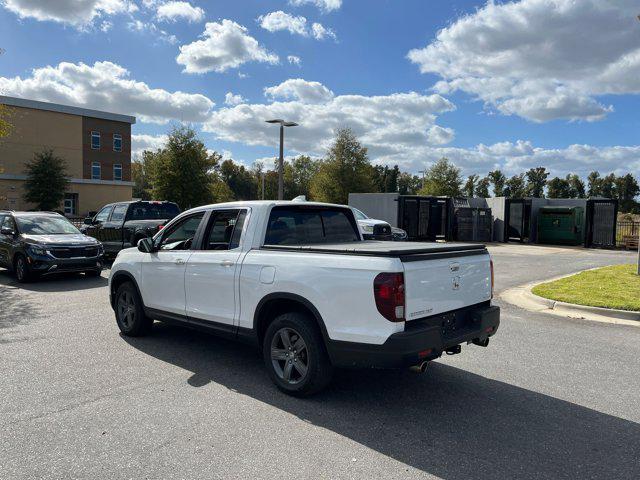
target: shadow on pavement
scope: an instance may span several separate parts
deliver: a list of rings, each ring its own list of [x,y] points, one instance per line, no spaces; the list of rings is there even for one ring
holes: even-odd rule
[[[640,478],[640,425],[584,407],[439,363],[434,363],[424,376],[402,371],[338,371],[328,391],[308,399],[291,398],[279,392],[271,383],[256,351],[249,347],[183,328],[156,323],[153,335],[143,338],[123,338],[130,345],[151,356],[192,372],[188,384],[198,387],[214,382],[287,412],[315,425],[325,428],[408,465],[444,479],[561,478]]]
[[[9,286],[18,289],[35,292],[64,292],[100,288],[106,286],[108,282],[108,273],[103,272],[101,277],[90,277],[83,274],[64,274],[50,275],[39,278],[32,282],[22,284],[18,283],[14,276],[8,270],[0,269],[0,286]]]

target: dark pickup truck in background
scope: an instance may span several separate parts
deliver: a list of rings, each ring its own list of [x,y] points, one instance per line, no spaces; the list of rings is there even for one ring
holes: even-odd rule
[[[153,236],[170,220],[179,214],[180,210],[177,204],[164,201],[133,201],[115,203],[104,206],[94,217],[85,219],[84,224],[80,229],[84,234],[95,238],[103,244],[106,256],[115,256],[120,250],[137,245],[140,239]]]

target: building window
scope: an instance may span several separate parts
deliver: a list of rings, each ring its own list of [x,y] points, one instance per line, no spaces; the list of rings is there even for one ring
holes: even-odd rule
[[[100,132],[95,131],[91,131],[91,148],[97,150],[101,149],[100,148]]]
[[[100,162],[93,162],[92,165],[91,174],[91,178],[94,179],[101,179],[101,166]]]
[[[114,164],[113,169],[113,179],[118,181],[122,180],[122,165],[120,164]]]
[[[66,193],[65,196],[63,206],[65,216],[73,217],[77,215],[77,211],[78,195],[77,193]]]
[[[113,150],[116,152],[122,152],[122,135],[120,134],[113,134]]]

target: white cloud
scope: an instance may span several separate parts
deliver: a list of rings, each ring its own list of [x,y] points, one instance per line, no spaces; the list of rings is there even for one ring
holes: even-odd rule
[[[444,94],[459,90],[469,93],[502,113],[518,115],[537,123],[557,119],[594,121],[603,118],[613,109],[597,97],[609,94],[640,94],[640,46],[636,14],[640,11],[640,3],[635,0],[522,0],[508,3],[490,2],[474,13],[463,17],[438,33],[435,40],[425,48],[411,50],[407,57],[425,73],[436,73],[444,79],[435,85],[435,91]]]
[[[168,139],[167,135],[132,134],[131,138],[132,146],[132,157],[140,157],[145,150],[154,151],[163,147]]]
[[[183,1],[170,1],[159,6],[158,7],[156,13],[157,18],[162,21],[169,21],[174,22],[181,19],[191,22],[199,22],[205,19],[205,11],[200,7],[194,7],[189,2]]]
[[[312,28],[312,34],[315,39],[320,40],[324,40],[325,38],[329,38],[336,39],[336,34],[332,29],[324,27],[321,23],[313,23]]]
[[[301,58],[297,56],[293,55],[289,55],[287,58],[288,62],[291,64],[299,66],[301,65]]]
[[[297,79],[289,79],[278,85],[266,88],[264,90],[265,95],[273,99],[296,100],[305,103],[325,103],[332,100],[334,96],[333,92],[319,82],[312,81],[308,81],[299,78]]]
[[[263,121],[270,118],[279,118],[300,123],[300,127],[287,129],[287,148],[295,152],[313,155],[321,155],[332,140],[336,129],[342,127],[351,127],[369,149],[373,158],[390,158],[405,153],[413,158],[412,149],[430,144],[437,115],[455,109],[453,104],[438,94],[424,95],[413,92],[379,96],[346,95],[336,96],[326,87],[316,82],[309,82],[299,79],[293,79],[264,90],[269,97],[292,99],[291,101],[277,101],[267,104],[244,104],[215,111],[203,128],[221,140],[253,145],[276,146],[277,136]]]
[[[280,61],[277,55],[269,52],[259,44],[257,40],[249,35],[247,28],[227,19],[220,21],[207,23],[201,39],[180,47],[180,52],[176,59],[178,64],[184,65],[184,72],[190,73],[223,72],[231,68],[237,68],[245,63],[253,61],[276,64]]]
[[[129,0],[2,0],[0,5],[22,18],[33,18],[40,21],[51,21],[73,25],[79,27],[85,26],[98,17],[133,12],[137,9],[136,4]]]
[[[172,119],[190,122],[201,122],[207,119],[210,111],[215,104],[204,95],[184,93],[180,91],[170,92],[164,89],[152,88],[146,84],[129,78],[129,72],[124,68],[114,63],[105,61],[89,65],[82,63],[75,64],[63,62],[55,66],[48,66],[32,70],[30,77],[0,77],[0,90],[2,94],[37,100],[73,105],[112,112],[133,115],[143,122],[166,123]]]
[[[231,92],[227,92],[225,96],[225,101],[223,102],[227,105],[232,106],[238,105],[244,103],[246,103],[246,99],[241,96],[243,95],[238,94],[234,94]]]
[[[307,23],[307,19],[303,16],[296,16],[280,11],[275,11],[259,17],[258,20],[262,28],[270,32],[285,31],[302,36],[307,37],[311,36],[317,40],[323,40],[327,38],[331,38],[336,39],[336,36],[332,29],[325,27],[319,23],[313,23],[310,28]]]
[[[275,11],[259,17],[258,20],[262,28],[270,32],[282,31],[285,30],[291,33],[306,36],[308,35],[307,28],[307,19],[302,16],[296,16],[280,11]]]
[[[427,138],[429,143],[433,145],[443,145],[449,143],[454,139],[455,133],[453,129],[449,128],[445,128],[437,125],[433,125],[427,132]]]
[[[144,22],[140,20],[135,20],[127,23],[127,28],[132,31],[149,34],[162,41],[174,45],[179,41],[175,35],[171,34],[160,28],[153,22]]]
[[[328,12],[339,9],[342,4],[342,0],[289,0],[289,4],[296,6],[301,6],[306,4],[310,4],[314,5],[324,12]]]

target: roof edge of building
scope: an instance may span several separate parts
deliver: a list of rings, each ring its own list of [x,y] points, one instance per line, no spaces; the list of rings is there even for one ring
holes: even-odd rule
[[[78,107],[47,102],[0,95],[0,104],[17,107],[28,108],[68,114],[101,119],[132,124],[136,124],[136,117],[132,116]]]

